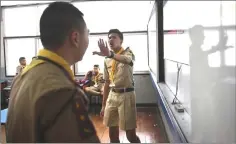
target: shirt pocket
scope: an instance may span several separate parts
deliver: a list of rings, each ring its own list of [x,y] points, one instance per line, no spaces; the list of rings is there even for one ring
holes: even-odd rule
[[[120,62],[117,66],[117,72],[122,74],[124,71],[125,65],[121,63]]]

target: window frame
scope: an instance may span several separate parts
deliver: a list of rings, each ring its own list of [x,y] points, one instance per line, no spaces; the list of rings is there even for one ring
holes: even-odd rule
[[[7,78],[11,78],[15,76],[16,75],[8,75],[7,73],[6,56],[6,45],[5,41],[9,39],[19,39],[34,38],[35,40],[35,50],[37,55],[37,40],[40,39],[40,36],[38,35],[34,36],[15,36],[7,37],[3,37],[3,47],[4,57],[4,61],[5,77]],[[123,35],[128,34],[130,35],[135,34],[133,35],[138,34],[146,34],[147,36],[147,31],[126,31],[121,33],[125,34]],[[83,76],[87,73],[78,73],[77,70],[77,64],[74,64],[73,67],[73,72],[75,76]],[[144,75],[149,74],[149,70],[145,71],[134,71],[133,74],[136,75]],[[104,32],[100,33],[93,33],[89,34],[92,36],[101,35],[106,35],[109,33],[107,32]],[[148,43],[147,41],[147,45],[148,47]]]
[[[6,6],[1,6],[2,9],[1,10],[2,14],[1,12],[1,17],[3,28],[4,28],[3,33],[4,37],[8,37],[12,38],[17,37],[27,37],[30,35],[22,35],[24,36],[20,35],[14,35],[6,36],[6,27],[5,14],[6,10],[13,9],[22,8],[26,7],[25,8],[31,7],[33,8],[34,6],[35,10],[34,11],[37,17],[37,12],[38,14],[37,10],[38,4],[34,4],[30,6],[26,5],[21,6],[15,5],[17,6],[13,5],[15,6],[8,6],[4,7]],[[35,35],[37,35],[37,26],[35,26],[35,33],[36,31]],[[35,18],[35,23],[37,22]],[[44,5],[46,4],[42,4],[40,5]],[[33,34],[32,36],[34,36]]]

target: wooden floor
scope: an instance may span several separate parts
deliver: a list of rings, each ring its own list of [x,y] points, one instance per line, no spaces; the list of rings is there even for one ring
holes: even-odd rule
[[[138,117],[137,124],[138,128],[137,129],[137,134],[139,137],[141,141],[141,143],[167,143],[169,142],[166,137],[166,132],[165,134],[163,123],[161,119],[160,115],[156,108],[138,108],[137,119]],[[102,123],[102,118],[98,115],[99,111],[100,110],[94,110],[91,114],[91,118],[94,123],[95,127],[96,127],[97,133],[101,141],[101,143],[110,143],[108,129]],[[120,131],[120,142],[123,143],[130,143],[127,139],[124,131]],[[5,143],[5,130],[4,126],[1,126],[1,143]]]

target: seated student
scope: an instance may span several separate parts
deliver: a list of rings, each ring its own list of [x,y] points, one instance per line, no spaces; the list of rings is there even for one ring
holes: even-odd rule
[[[16,71],[16,75],[20,73],[25,67],[26,65],[26,61],[25,57],[20,57],[19,60],[20,65],[18,67],[17,65]]]
[[[99,65],[94,65],[94,66],[93,70],[88,72],[85,76],[85,77],[82,81],[82,83],[88,81],[90,81],[86,84],[85,84],[83,88],[84,90],[87,94],[96,95],[101,95],[99,96],[103,95],[103,86],[104,82],[103,75],[104,74],[100,73]]]

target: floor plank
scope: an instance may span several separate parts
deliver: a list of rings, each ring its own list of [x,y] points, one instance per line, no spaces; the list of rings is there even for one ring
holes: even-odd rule
[[[156,108],[138,108],[137,111],[137,128],[136,130],[139,137],[141,141],[141,143],[166,143],[170,142],[166,139],[166,134],[164,130],[162,129],[164,128],[163,123],[161,120],[160,115],[157,110]],[[99,133],[103,133],[102,137],[101,136],[100,138],[101,134],[98,134],[102,143],[108,143],[110,142],[109,137],[109,131],[104,125],[100,125],[101,122],[102,124],[102,118],[98,118],[101,117],[95,114],[97,113],[93,113],[92,115],[91,113],[91,118],[95,125],[96,129],[101,129],[97,132]],[[120,142],[123,143],[129,143],[129,141],[127,140],[125,132],[120,130],[120,136],[119,134]],[[102,126],[104,131],[105,132],[102,132]]]
[[[0,143],[6,143],[5,130],[5,126],[3,125],[1,125],[1,129],[0,133],[1,133]]]
[[[137,108],[137,130],[136,128],[137,134],[142,142],[140,143],[167,143],[169,142],[166,137],[166,134],[164,130],[163,123],[161,120],[160,115],[157,110],[157,109],[153,107],[154,108]],[[104,120],[99,116],[99,110],[93,110],[93,111],[90,115],[90,117],[93,122],[97,132],[97,134],[102,144],[103,143],[108,143],[110,142],[109,135],[109,129],[104,126],[102,121]],[[123,143],[129,143],[129,141],[127,140],[125,132],[120,130],[120,136],[119,134],[120,142]],[[5,143],[6,142],[5,137],[5,129],[3,125],[1,127],[1,143]]]

